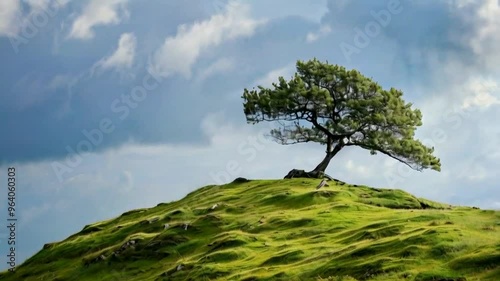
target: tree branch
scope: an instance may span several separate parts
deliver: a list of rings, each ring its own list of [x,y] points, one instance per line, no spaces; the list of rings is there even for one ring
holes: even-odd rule
[[[353,142],[354,143],[349,143],[345,145],[348,146],[357,146],[370,150],[375,150],[380,152],[406,165],[412,169],[415,170],[420,171],[423,169],[416,168],[407,162],[401,159],[389,152],[379,147],[374,147],[364,144]]]

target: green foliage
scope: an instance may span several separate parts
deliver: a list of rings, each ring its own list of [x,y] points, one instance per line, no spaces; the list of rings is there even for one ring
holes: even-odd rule
[[[425,201],[401,190],[379,189],[332,182],[323,190],[314,190],[320,180],[308,179],[256,180],[198,189],[179,201],[127,213],[114,219],[89,225],[79,232],[62,241],[50,244],[17,268],[14,274],[0,273],[0,281],[72,280],[77,281],[121,281],[242,280],[265,281],[367,280],[378,281],[407,280],[476,280],[487,281],[500,280],[500,237],[496,230],[484,230],[484,225],[494,225],[500,220],[500,212],[452,206],[426,200],[425,208],[418,202]],[[135,243],[113,257],[114,252],[132,239]],[[147,223],[151,218],[160,218],[155,223]],[[210,210],[216,202],[220,207]]]
[[[348,70],[341,66],[324,63],[314,59],[306,62],[298,61],[296,74],[288,81],[282,77],[270,88],[259,86],[253,90],[243,89],[244,112],[249,123],[256,123],[264,121],[278,121],[280,127],[271,131],[271,136],[281,144],[290,144],[308,142],[316,142],[327,146],[327,153],[333,157],[341,148],[348,146],[356,146],[369,150],[371,154],[381,153],[398,160],[417,170],[430,168],[440,172],[440,160],[433,155],[434,148],[427,147],[414,137],[416,128],[422,125],[422,113],[417,109],[412,109],[412,104],[404,102],[402,91],[393,88],[386,90],[371,79],[364,76],[356,70]]]

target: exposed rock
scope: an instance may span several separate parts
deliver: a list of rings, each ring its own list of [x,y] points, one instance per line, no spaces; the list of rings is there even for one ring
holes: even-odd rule
[[[283,178],[286,179],[299,178],[303,177],[310,178],[312,177],[309,173],[304,171],[305,170],[292,169],[294,170],[289,171],[287,175]]]
[[[54,243],[46,243],[48,244],[44,244],[43,249],[49,249],[53,247],[54,245]]]
[[[91,265],[99,262],[106,259],[106,256],[105,255],[101,255],[99,256],[94,258],[90,260],[84,260],[84,266],[87,267]]]
[[[335,180],[330,176],[328,175],[323,172],[316,172],[310,171],[312,172],[306,172],[305,170],[293,169],[284,177],[284,179],[301,178],[325,178],[329,180]]]
[[[245,178],[239,177],[235,179],[232,183],[243,183],[251,181]]]
[[[121,245],[119,249],[114,251],[113,254],[115,257],[119,255],[120,253],[124,251],[128,248],[135,248],[132,246],[136,244],[136,242],[135,240],[131,240]]]

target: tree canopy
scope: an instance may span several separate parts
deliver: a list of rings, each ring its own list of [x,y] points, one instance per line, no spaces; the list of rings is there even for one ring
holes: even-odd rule
[[[385,91],[377,82],[364,76],[358,70],[348,70],[342,66],[326,63],[314,59],[307,61],[298,61],[296,65],[297,71],[288,81],[281,77],[269,89],[259,85],[251,90],[245,89],[242,97],[244,101],[244,111],[248,123],[256,123],[266,121],[278,122],[279,128],[271,131],[271,136],[280,144],[292,144],[308,142],[316,142],[326,146],[326,157],[312,172],[324,172],[330,161],[342,148],[356,146],[369,150],[371,154],[382,153],[403,163],[416,170],[432,169],[440,172],[440,160],[433,155],[434,148],[428,147],[415,138],[415,129],[422,124],[422,115],[419,109],[412,109],[412,104],[404,102],[402,91],[394,88]]]

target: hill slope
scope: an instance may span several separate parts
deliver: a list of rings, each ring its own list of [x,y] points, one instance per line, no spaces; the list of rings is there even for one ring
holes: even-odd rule
[[[206,186],[175,202],[160,204],[154,208],[129,211],[117,218],[86,226],[83,230],[61,242],[48,244],[13,273],[0,273],[0,280],[109,280],[289,280],[500,280],[500,212],[479,210],[465,207],[453,207],[417,198],[400,190],[380,189],[330,182],[330,186],[315,190],[319,180],[307,179],[269,180],[242,181],[220,186]]]

